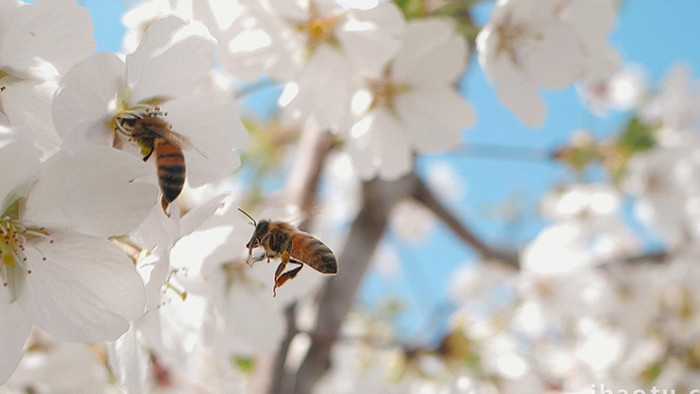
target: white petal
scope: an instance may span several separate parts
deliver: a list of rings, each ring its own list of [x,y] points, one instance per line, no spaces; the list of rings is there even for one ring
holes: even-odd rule
[[[53,105],[53,119],[56,129],[60,135],[65,136],[81,123],[98,121],[107,122],[116,114],[117,98],[123,84],[123,77],[125,66],[122,60],[110,53],[100,53],[85,60],[75,66],[62,80],[62,86],[57,93]]]
[[[31,321],[58,339],[94,343],[107,340],[115,340],[128,329],[130,320],[138,318],[143,312],[145,297],[143,283],[136,273],[132,262],[118,247],[106,240],[76,233],[59,231],[51,234],[52,244],[47,240],[36,241],[35,246],[45,255],[46,261],[31,261],[27,263],[32,272],[28,274],[23,291],[20,295],[18,301]]]
[[[108,355],[109,359],[109,365],[119,381],[129,392],[138,393],[142,393],[147,392],[147,378],[149,374],[149,356],[139,340],[139,334],[133,322],[128,331],[122,335],[119,339],[112,343],[107,344]]]
[[[567,3],[562,17],[575,28],[579,37],[591,43],[600,44],[606,42],[607,36],[614,28],[616,23],[617,9],[617,3],[613,0],[574,0]]]
[[[0,168],[5,169],[2,174],[3,179],[0,183],[0,214],[4,213],[10,203],[11,204],[18,198],[25,197],[31,185],[38,178],[40,167],[39,161],[40,153],[28,140],[26,134],[19,136],[8,135],[11,139],[0,145]]]
[[[96,43],[93,34],[94,29],[91,16],[85,8],[77,6],[77,0],[38,0],[33,4],[20,7],[6,29],[2,47],[0,49],[0,67],[16,76],[30,77],[38,72],[42,78],[56,77],[67,72],[69,68],[95,51]]]
[[[213,337],[213,307],[207,298],[190,294],[185,300],[179,297],[175,297],[165,302],[168,302],[155,313],[150,313],[144,316],[142,328],[145,339],[158,355],[162,357],[166,363],[176,363],[191,356],[195,350],[206,344],[209,339]]]
[[[397,179],[410,171],[412,163],[412,153],[409,143],[408,135],[403,132],[403,125],[390,113],[385,110],[381,109],[373,112],[353,127],[353,136],[349,151],[353,159],[354,165],[361,179],[370,179],[378,174],[381,178],[389,180]]]
[[[77,125],[66,135],[63,138],[60,149],[64,154],[72,155],[86,149],[110,147],[114,142],[115,136],[113,131],[109,129],[105,123],[101,121],[88,121]]]
[[[5,37],[5,32],[10,24],[10,22],[16,14],[17,10],[22,6],[20,2],[10,1],[0,1],[0,37]],[[3,40],[0,40],[0,54],[1,52],[1,48],[3,44]]]
[[[595,53],[595,56],[590,56],[587,58],[585,79],[589,81],[598,81],[610,78],[619,70],[621,62],[620,54],[613,48],[607,45],[602,45],[598,47],[589,47],[588,49],[591,53]]]
[[[498,95],[503,104],[511,110],[527,127],[538,128],[544,125],[546,118],[546,110],[544,102],[534,89],[528,89],[513,87],[498,87]]]
[[[271,298],[267,295],[253,290],[241,283],[231,288],[229,296],[229,302],[226,306],[227,310],[226,317],[228,317],[227,322],[234,328],[235,332],[257,349],[264,351],[275,351],[283,334],[282,328],[284,324],[281,315],[269,305]],[[247,316],[248,318],[242,319],[237,316]],[[264,313],[258,311],[269,311]]]
[[[457,147],[462,143],[461,133],[465,128],[474,126],[475,120],[475,114],[470,105],[455,91],[451,88],[434,87],[417,89],[401,95],[397,98],[395,108],[411,139],[412,144],[417,151],[425,153],[436,153]]]
[[[183,236],[189,235],[195,231],[206,229],[208,227],[201,227],[205,222],[213,217],[216,212],[224,206],[224,202],[228,196],[222,195],[213,198],[208,202],[197,207],[188,212],[183,217],[180,223],[181,228],[180,231],[180,235]]]
[[[185,150],[186,172],[187,182],[194,187],[217,181],[233,172],[240,164],[240,158],[236,152],[246,148],[248,144],[248,134],[240,119],[235,105],[229,101],[223,101],[217,98],[205,96],[189,96],[167,102],[162,108],[168,111],[168,120],[176,132],[189,138],[195,147],[203,152],[192,150]]]
[[[127,81],[132,93],[129,99],[130,104],[134,105],[143,101],[158,98],[166,99],[178,97],[192,92],[204,81],[214,64],[214,56],[216,49],[216,42],[201,23],[193,21],[187,24],[176,17],[169,17],[158,21],[149,28],[135,52],[127,56],[126,60],[127,70]]]
[[[380,75],[386,65],[393,57],[400,46],[400,37],[405,27],[405,22],[402,13],[394,3],[384,3],[370,10],[349,12],[346,21],[338,30],[336,35],[342,46],[343,50],[353,64],[356,71],[368,76]]]
[[[497,91],[500,101],[508,108],[516,114],[520,121],[530,127],[540,127],[544,124],[546,116],[546,109],[543,101],[538,94],[537,89],[533,82],[517,67],[506,56],[502,54],[492,57],[488,73],[490,78],[497,84]]]
[[[24,345],[31,331],[32,325],[27,321],[24,313],[17,303],[10,304],[9,292],[4,288],[0,288],[0,321],[0,385],[6,382],[12,374],[22,358]]]
[[[237,20],[231,28],[220,38],[219,61],[222,68],[226,70],[238,79],[254,82],[266,75],[275,80],[282,81],[287,81],[299,74],[302,65],[305,61],[305,37],[299,32],[295,31],[291,25],[280,24],[278,20],[270,18],[261,18],[251,15],[245,15]]]
[[[549,89],[561,89],[571,84],[583,76],[585,64],[585,59],[580,42],[571,27],[563,23],[552,22],[538,32],[539,40],[531,40],[527,42],[532,46],[528,49],[523,49],[530,54],[523,61],[524,67],[536,85]]]
[[[0,106],[13,127],[20,127],[26,132],[30,133],[35,145],[43,152],[42,158],[46,158],[57,151],[60,145],[60,136],[55,132],[51,115],[51,105],[56,87],[56,82],[37,83],[31,79],[10,84],[4,82],[7,88],[0,96]]]
[[[309,1],[301,0],[266,0],[264,3],[266,10],[273,10],[274,15],[284,20],[301,21],[307,20],[309,17]],[[318,3],[319,11],[320,15],[328,15],[333,11],[334,7],[330,6],[328,0],[322,1],[316,1],[313,3]]]
[[[107,236],[123,235],[135,229],[146,217],[157,200],[157,188],[153,185],[133,181],[145,174],[148,169],[139,159],[126,153],[109,148],[96,148],[84,150],[70,157],[66,155],[55,156],[45,163],[38,181],[30,193],[23,219],[44,226],[62,226],[69,225],[75,230],[87,234]]]
[[[307,63],[302,75],[297,80],[299,88],[298,93],[285,109],[285,112],[290,113],[295,118],[304,119],[313,114],[320,128],[324,129],[337,127],[348,113],[352,94],[351,89],[353,82],[352,68],[347,59],[341,52],[327,45],[323,45],[317,49],[312,57]]]
[[[412,84],[428,85],[450,83],[456,80],[465,70],[467,58],[467,44],[465,39],[454,32],[454,26],[446,20],[432,18],[426,20],[414,21],[408,24],[403,41],[403,45],[397,54],[392,66],[392,75],[395,80]]]
[[[413,165],[412,150],[410,146],[409,139],[403,129],[401,124],[396,121],[393,115],[388,112],[378,118],[376,125],[378,132],[380,129],[385,143],[381,144],[382,150],[382,163],[379,169],[379,177],[385,180],[395,180],[409,173]]]

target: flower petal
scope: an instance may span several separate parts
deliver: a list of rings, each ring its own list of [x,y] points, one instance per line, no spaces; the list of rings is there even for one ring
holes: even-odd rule
[[[42,168],[42,172],[38,181],[30,193],[23,219],[38,225],[60,227],[68,225],[75,230],[86,234],[106,236],[113,236],[125,234],[136,228],[146,217],[157,200],[157,188],[153,185],[133,181],[138,178],[145,175],[148,169],[141,161],[129,154],[109,148],[103,147],[84,150],[72,156],[62,155],[52,157]]]
[[[0,214],[5,212],[8,206],[14,202],[17,198],[25,197],[31,185],[37,178],[40,171],[39,152],[28,140],[28,135],[24,133],[15,134],[10,130],[0,126],[0,133],[3,137],[0,141],[0,168],[4,169],[2,182],[0,182]],[[2,133],[7,130],[8,134]]]
[[[429,86],[435,84],[442,84],[454,82],[465,70],[467,59],[467,44],[464,38],[455,34],[453,25],[445,20],[432,18],[427,20],[415,21],[408,24],[404,37],[404,43],[392,64],[392,75],[395,80],[414,85]]]
[[[523,66],[536,85],[552,90],[561,89],[571,84],[583,76],[586,60],[581,45],[572,28],[562,22],[551,22],[545,26],[540,27],[538,36],[539,40],[524,41],[521,50],[529,54],[523,62]]]
[[[139,334],[136,327],[136,323],[132,323],[128,331],[114,342],[107,344],[108,355],[109,359],[109,365],[119,381],[130,393],[148,392],[146,384],[149,371],[149,356],[139,341]]]
[[[355,71],[367,76],[379,76],[386,65],[393,57],[400,46],[400,37],[405,27],[405,22],[400,10],[394,3],[384,3],[370,10],[348,12],[347,20],[337,31],[336,36],[341,43],[343,50],[355,67]]]
[[[546,110],[545,105],[538,93],[537,88],[531,79],[523,73],[522,69],[515,67],[505,54],[498,54],[487,59],[479,57],[483,67],[485,61],[489,61],[489,78],[497,84],[497,91],[500,101],[508,108],[525,124],[530,127],[540,127],[544,124],[546,116]]]
[[[378,109],[367,115],[364,119],[353,126],[351,145],[349,150],[359,177],[366,180],[372,178],[378,174],[383,179],[394,180],[410,171],[412,163],[412,153],[407,136],[403,131],[403,126],[394,115],[383,109]]]
[[[248,144],[248,134],[240,119],[235,105],[231,102],[208,96],[188,96],[170,101],[163,105],[163,109],[168,111],[168,120],[176,132],[189,138],[193,144],[201,153],[195,150],[185,150],[185,154],[187,177],[188,182],[191,186],[196,187],[219,180],[223,177],[232,173],[240,164],[240,158],[235,151],[246,148]]]
[[[21,127],[25,132],[30,133],[35,145],[43,152],[43,157],[47,157],[58,150],[60,143],[60,137],[54,130],[51,115],[51,104],[56,87],[56,82],[37,83],[31,79],[10,84],[3,82],[8,87],[0,96],[0,107],[7,117],[11,125]]]
[[[143,312],[145,301],[144,286],[131,261],[118,247],[106,240],[69,231],[56,231],[50,235],[53,242],[45,239],[35,242],[36,249],[43,253],[45,260],[27,262],[31,272],[27,277],[24,288],[18,299],[30,320],[58,339],[92,343],[116,339],[129,328],[129,321],[138,318]]]
[[[291,102],[285,108],[285,112],[295,119],[305,119],[312,114],[321,129],[336,128],[348,114],[351,95],[351,88],[354,82],[352,68],[346,56],[336,49],[327,45],[321,45],[307,63],[303,72],[297,80],[298,92]]]
[[[111,147],[115,140],[114,132],[110,130],[104,122],[100,121],[87,121],[77,125],[67,134],[63,138],[60,149],[64,154],[72,155],[86,149]]]
[[[9,293],[6,288],[0,288],[0,316],[3,316],[0,320],[0,385],[6,382],[17,367],[22,358],[24,345],[31,332],[32,325],[27,320],[24,313],[17,303],[10,304],[10,300]]]
[[[431,88],[422,88],[413,90],[397,98],[395,107],[401,121],[409,135],[413,146],[417,151],[425,153],[436,153],[458,147],[462,142],[461,131],[466,128],[474,125],[476,116],[471,106],[455,91],[450,87],[443,87],[435,86]]]
[[[56,129],[60,135],[65,136],[80,124],[87,122],[107,122],[116,113],[117,98],[122,85],[125,65],[116,55],[109,53],[100,53],[85,60],[75,66],[62,80],[62,86],[56,94],[53,104],[53,119]]]
[[[160,20],[153,24],[147,31],[135,52],[127,56],[126,61],[128,86],[132,89],[128,100],[132,105],[156,98],[166,99],[178,97],[192,92],[204,81],[214,64],[214,55],[216,51],[216,42],[204,25],[195,21],[187,23],[176,17],[169,17]]]
[[[14,76],[28,78],[37,75],[44,78],[63,75],[77,62],[94,53],[96,46],[92,18],[86,9],[78,6],[76,0],[38,0],[33,4],[21,6],[6,28],[2,47],[0,47],[0,67]]]

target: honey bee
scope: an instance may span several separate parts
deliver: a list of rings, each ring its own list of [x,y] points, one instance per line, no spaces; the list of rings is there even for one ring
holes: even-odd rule
[[[151,109],[147,107],[140,107],[135,110],[121,113],[116,117],[116,130],[135,142],[140,146],[143,157],[143,161],[147,161],[155,151],[159,184],[162,194],[161,205],[166,214],[168,206],[180,195],[184,185],[186,168],[183,150],[196,149],[200,154],[204,154],[192,145],[189,139],[171,130],[171,125],[163,119],[166,114],[157,107]]]
[[[255,228],[254,232],[250,240],[246,245],[249,251],[247,262],[249,265],[267,258],[268,264],[271,259],[278,257],[282,260],[276,270],[274,278],[273,296],[276,296],[276,289],[289,280],[294,279],[305,264],[324,274],[337,274],[338,270],[337,261],[333,253],[326,245],[316,238],[285,222],[265,220],[258,222],[239,207],[238,210],[248,217]],[[264,248],[265,254],[253,259],[253,249],[260,246]],[[285,272],[286,265],[291,263],[299,266]]]

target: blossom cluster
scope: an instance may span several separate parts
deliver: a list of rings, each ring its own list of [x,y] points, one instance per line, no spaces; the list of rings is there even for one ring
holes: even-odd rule
[[[361,343],[341,346],[333,362],[338,366],[322,381],[325,389],[341,387],[340,393],[361,390],[398,391],[506,393],[539,392],[589,393],[601,387],[613,392],[691,391],[700,387],[698,340],[700,312],[700,295],[698,291],[700,243],[697,230],[698,166],[700,115],[697,105],[698,85],[686,67],[673,68],[655,93],[647,86],[638,66],[628,67],[604,82],[606,95],[587,92],[592,112],[623,108],[634,112],[635,133],[649,133],[653,141],[651,148],[640,138],[638,152],[627,161],[624,173],[617,184],[600,181],[588,183],[570,181],[547,193],[540,202],[541,215],[549,222],[522,248],[516,270],[493,260],[470,261],[459,268],[451,278],[449,295],[452,306],[447,330],[440,335],[438,345],[393,346],[393,338],[382,325],[358,313],[348,320],[346,329],[356,337],[369,339]],[[617,145],[608,140],[598,146],[610,150]],[[385,346],[370,346],[370,340],[382,342]],[[404,223],[409,215],[401,213]]]

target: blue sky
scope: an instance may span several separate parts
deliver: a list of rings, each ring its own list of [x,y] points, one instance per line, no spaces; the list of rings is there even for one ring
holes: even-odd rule
[[[455,154],[420,158],[419,172],[438,161],[446,160],[457,168],[467,185],[468,195],[455,209],[459,216],[476,228],[483,237],[493,244],[512,244],[512,234],[519,245],[533,238],[544,224],[537,216],[537,203],[543,192],[555,185],[575,179],[573,175],[554,163],[544,161],[498,160]],[[403,245],[391,233],[387,240],[399,250],[402,273],[398,278],[386,279],[372,272],[364,285],[360,297],[360,302],[372,309],[393,296],[404,300],[405,311],[397,321],[399,329],[408,339],[434,338],[448,314],[439,308],[447,301],[445,290],[454,269],[473,260],[473,254],[444,228],[438,228],[428,239],[418,245]],[[625,114],[616,114],[604,119],[595,118],[585,110],[574,88],[545,94],[548,112],[547,123],[540,129],[528,129],[501,105],[474,58],[472,66],[462,82],[463,92],[475,108],[479,121],[475,128],[464,133],[466,143],[525,147],[546,150],[563,144],[575,130],[586,127],[598,135],[612,135],[625,120]],[[610,40],[626,61],[644,66],[652,82],[657,83],[672,66],[684,62],[696,73],[700,64],[700,51],[696,48],[700,40],[700,32],[696,20],[700,12],[700,0],[627,0],[623,4],[617,27]],[[124,30],[120,20],[125,7],[118,0],[80,0],[81,4],[88,8],[94,19],[98,51],[119,51]],[[492,209],[511,199],[520,200],[524,220],[513,234],[504,224],[493,218]],[[476,20],[484,24],[493,5],[488,3],[478,8]],[[271,97],[267,95],[258,96],[260,100]]]

